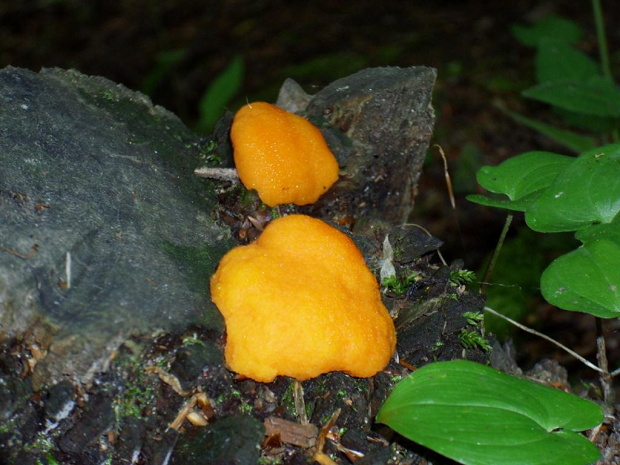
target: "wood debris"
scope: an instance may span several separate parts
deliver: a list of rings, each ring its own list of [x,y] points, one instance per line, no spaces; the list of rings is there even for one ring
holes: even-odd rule
[[[302,424],[283,419],[278,417],[270,416],[264,422],[266,430],[265,434],[269,437],[278,435],[281,442],[305,448],[313,447],[316,443],[318,433],[318,429],[315,425],[309,424]]]

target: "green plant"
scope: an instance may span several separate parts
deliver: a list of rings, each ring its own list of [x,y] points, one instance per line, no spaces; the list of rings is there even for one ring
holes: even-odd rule
[[[183,61],[187,55],[187,49],[173,49],[171,50],[164,50],[157,54],[156,61],[154,66],[144,79],[141,86],[141,91],[148,95],[152,95],[153,92],[161,82],[165,79],[169,72]]]
[[[553,305],[566,310],[589,313],[600,318],[616,318],[620,316],[620,223],[620,144],[613,144],[585,152],[576,158],[545,152],[530,152],[508,160],[496,167],[483,167],[476,176],[480,185],[493,193],[500,194],[506,197],[468,196],[469,200],[485,205],[524,212],[526,222],[531,229],[545,233],[573,231],[582,246],[554,260],[541,275],[541,290],[544,298]],[[601,367],[592,366],[600,373],[604,399],[609,406],[613,407],[612,377],[620,373],[620,368],[612,373],[606,365],[605,342],[601,329],[597,344]],[[585,463],[585,456],[575,463]]]
[[[502,309],[501,313],[516,321],[523,321],[537,306],[541,298],[540,289],[540,276],[548,263],[548,256],[557,256],[576,247],[576,242],[570,233],[548,235],[535,232],[528,228],[518,228],[513,236],[503,242],[501,249],[501,260],[496,261],[492,270],[492,283],[488,283],[483,277],[485,271],[481,270],[480,277],[485,288],[486,303],[489,307]],[[504,340],[512,336],[517,330],[514,325],[503,319],[487,313],[484,320],[485,331],[493,333],[499,340]]]
[[[530,27],[519,25],[513,26],[512,31],[517,40],[524,45],[536,48],[536,74],[537,84],[523,91],[525,97],[549,104],[565,126],[579,130],[586,130],[593,135],[586,135],[556,127],[537,120],[528,118],[501,107],[500,108],[518,122],[536,130],[577,153],[592,149],[601,144],[611,140],[618,141],[618,130],[620,126],[620,89],[614,82],[610,68],[605,36],[605,31],[599,0],[593,0],[594,12],[600,51],[600,64],[584,53],[575,48],[575,44],[583,38],[583,31],[578,25],[568,20],[553,16],[547,17]]]
[[[454,270],[450,272],[450,278],[449,283],[454,287],[471,283],[475,280],[476,276],[475,272],[468,270],[458,269],[460,270]]]
[[[484,351],[490,351],[492,348],[488,341],[481,335],[478,331],[469,329],[463,329],[459,334],[459,338],[463,346],[467,349],[472,349],[479,348]]]
[[[213,81],[205,91],[200,100],[199,105],[199,113],[200,117],[196,127],[197,132],[207,133],[211,131],[224,111],[225,107],[238,92],[243,80],[245,70],[243,57],[240,55],[235,55],[229,64]]]
[[[590,313],[596,316],[607,318],[620,316],[620,293],[617,288],[620,281],[620,220],[620,144],[613,144],[586,152],[576,158],[545,152],[530,152],[510,159],[496,167],[483,167],[478,174],[478,182],[489,191],[507,196],[503,198],[469,195],[469,200],[480,204],[524,212],[526,223],[535,231],[548,233],[552,232],[575,231],[575,236],[582,244],[579,248],[555,260],[543,273],[541,280],[541,291],[546,300],[563,309]]]
[[[505,374],[491,368],[468,361],[453,361],[429,364],[418,370],[397,385],[377,415],[377,421],[386,424],[402,435],[461,463],[472,465],[505,464],[545,464],[580,465],[597,460],[599,456],[598,448],[577,432],[595,426],[603,420],[601,409],[594,403],[566,393]]]
[[[462,315],[466,320],[470,328],[463,328],[459,334],[459,338],[463,346],[467,349],[472,349],[479,348],[484,351],[490,351],[492,347],[484,336],[482,327],[484,319],[484,314],[481,312],[464,312]]]
[[[396,274],[385,277],[381,280],[381,284],[385,289],[394,293],[395,295],[400,296],[404,294],[407,290],[416,280],[416,274],[412,272],[405,275],[398,277]]]
[[[460,361],[427,365],[399,383],[379,412],[377,420],[388,425],[403,435],[464,464],[524,463],[533,464],[584,464],[596,460],[599,455],[597,448],[576,432],[593,427],[603,420],[602,409],[596,404],[516,378],[479,365]],[[509,160],[496,167],[483,167],[478,174],[478,182],[489,191],[508,197],[468,196],[469,200],[485,205],[525,212],[526,221],[532,229],[542,232],[576,231],[576,237],[583,243],[580,248],[557,259],[542,275],[543,296],[561,308],[586,312],[605,317],[620,316],[620,270],[617,265],[620,260],[620,143],[589,151],[576,158],[545,152],[530,152]],[[611,404],[611,377],[619,372],[610,373],[606,366],[594,367],[600,372],[606,401]],[[467,331],[460,334],[462,344],[472,347],[479,344],[471,338],[481,336],[477,331]],[[476,326],[481,320],[476,314],[464,314],[470,324]],[[530,445],[527,450],[522,447],[525,441]]]
[[[618,318],[620,312],[620,143],[597,148],[595,139],[560,130],[517,114],[513,117],[539,130],[581,153],[577,158],[546,152],[529,152],[509,160],[496,167],[484,167],[476,174],[479,184],[497,196],[472,195],[467,198],[476,203],[525,213],[526,224],[533,230],[544,233],[574,232],[582,246],[556,259],[541,275],[541,291],[546,300],[562,309],[589,313],[597,317],[597,353],[600,366],[594,365],[545,335],[541,336],[568,351],[599,373],[605,405],[613,409],[612,377],[620,373],[620,369],[610,372],[607,362],[601,318]],[[466,361],[454,361],[428,364],[399,383],[378,412],[377,421],[384,423],[406,437],[466,465],[509,464],[586,464],[598,459],[600,454],[596,447],[578,432],[594,427],[603,421],[603,409],[595,403]],[[542,85],[528,91],[524,95],[555,105],[565,117],[583,123],[585,115],[610,130],[615,139],[620,115],[620,91],[614,84],[605,61],[606,51],[602,45],[603,72],[565,45],[575,34],[575,29],[552,23],[525,32],[524,38],[539,46],[540,78],[549,79]],[[564,74],[563,80],[554,80],[553,70],[543,68],[559,56],[561,64],[570,59],[571,74]],[[605,42],[598,0],[593,0],[600,42]],[[554,28],[558,31],[554,40],[541,38]],[[462,344],[473,343],[468,339],[473,331],[461,334]],[[501,244],[512,218],[510,213],[499,244]],[[474,326],[478,319],[465,315]],[[484,309],[501,317],[488,307]],[[534,332],[514,322],[518,327]]]

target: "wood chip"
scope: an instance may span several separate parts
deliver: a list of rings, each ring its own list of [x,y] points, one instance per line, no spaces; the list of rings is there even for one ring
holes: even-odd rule
[[[172,388],[175,392],[184,397],[188,397],[192,395],[192,392],[186,392],[182,387],[180,382],[177,377],[167,372],[161,368],[156,366],[149,366],[145,368],[145,372],[150,373],[156,373],[161,380]]]
[[[187,417],[193,410],[196,403],[196,396],[192,396],[188,402],[182,407],[174,421],[167,427],[174,430],[178,431],[183,423],[187,418]]]
[[[187,414],[187,419],[192,425],[197,426],[205,426],[208,424],[208,420],[205,415],[201,412],[194,409],[195,410],[193,410]]]
[[[318,429],[315,425],[309,424],[304,425],[276,417],[271,416],[266,419],[264,423],[266,430],[265,436],[270,436],[279,435],[281,442],[305,448],[313,447],[316,443],[316,438],[318,433]]]
[[[309,420],[307,419],[303,388],[299,381],[295,380],[294,383],[294,390],[293,392],[295,409],[297,417],[302,425],[306,425],[309,424]]]

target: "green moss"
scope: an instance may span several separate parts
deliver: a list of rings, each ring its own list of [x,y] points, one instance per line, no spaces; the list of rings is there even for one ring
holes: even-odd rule
[[[382,280],[381,285],[388,290],[392,292],[398,296],[403,295],[407,290],[416,280],[417,273],[411,272],[403,276],[399,277],[395,275],[387,277]]]
[[[37,437],[34,440],[24,447],[24,450],[30,453],[36,453],[44,455],[48,455],[52,453],[50,452],[55,449],[55,444],[52,438],[46,435],[39,433]]]
[[[444,342],[440,340],[438,340],[431,346],[430,350],[433,351],[437,350],[443,346],[444,344]]]
[[[247,414],[251,414],[254,409],[252,405],[246,401],[242,394],[239,390],[233,389],[230,393],[232,397],[237,399],[240,401],[239,408],[242,413]],[[224,395],[218,396],[218,402],[221,403],[225,399]]]
[[[463,346],[468,349],[472,349],[479,348],[486,352],[490,351],[492,348],[487,340],[477,331],[473,330],[463,329],[459,334],[459,338]]]
[[[146,376],[140,361],[138,357],[134,355],[122,355],[117,358],[117,365],[124,371],[127,382],[126,386],[115,400],[114,407],[114,412],[118,424],[123,418],[129,417],[142,418],[143,416],[142,411],[145,405],[154,405],[156,395],[152,380]]]
[[[280,465],[284,463],[282,459],[281,458],[273,457],[261,457],[260,459],[259,457],[258,465]]]
[[[295,409],[294,394],[294,381],[290,380],[287,388],[281,399],[281,403],[285,408],[287,412],[292,415],[295,415],[296,411]]]
[[[454,270],[450,272],[450,276],[449,281],[452,286],[456,286],[463,285],[473,282],[476,277],[476,273],[472,271],[466,270]]]

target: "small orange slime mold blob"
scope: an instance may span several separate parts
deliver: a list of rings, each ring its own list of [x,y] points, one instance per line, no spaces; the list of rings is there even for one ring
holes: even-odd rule
[[[274,105],[263,102],[256,102],[244,106],[235,115],[231,129],[231,138],[234,150],[235,165],[240,179],[247,189],[255,189],[263,202],[271,207],[281,204],[293,203],[299,205],[312,204],[338,180],[338,164],[318,128],[304,118],[283,110]]]
[[[211,297],[226,320],[227,336],[225,359],[231,370],[260,382],[271,382],[278,374],[304,380],[332,371],[342,371],[356,377],[371,377],[387,365],[395,349],[396,339],[393,321],[382,302],[377,281],[366,265],[363,256],[349,237],[320,220],[303,215],[291,215],[274,220],[254,243],[232,249],[224,256],[211,280]]]

